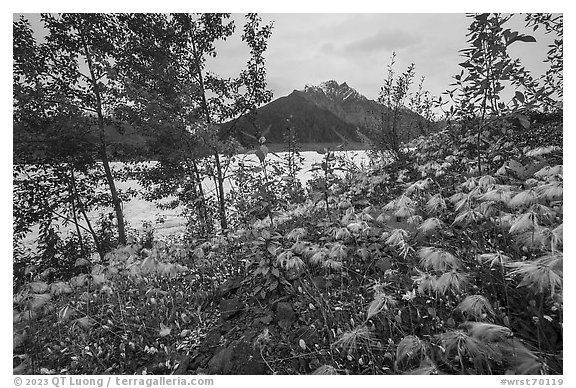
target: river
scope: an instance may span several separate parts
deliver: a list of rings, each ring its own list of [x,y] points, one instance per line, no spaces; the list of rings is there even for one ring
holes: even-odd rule
[[[139,231],[143,230],[143,223],[149,223],[153,225],[156,233],[160,235],[166,235],[183,231],[186,221],[179,208],[168,210],[158,208],[155,203],[144,200],[140,194],[128,201],[123,203],[123,208],[125,219],[129,228]],[[313,164],[321,162],[324,155],[311,151],[300,152],[303,162],[298,177],[304,186],[313,176],[312,168]],[[336,155],[344,157],[359,166],[368,164],[369,159],[366,151],[337,151]],[[241,161],[248,165],[258,165],[258,157],[253,153],[236,156],[229,169],[233,169]],[[131,188],[142,193],[142,187],[137,180],[117,181],[117,188],[125,190]],[[38,228],[34,227],[32,232],[24,240],[25,245],[32,247],[36,245],[35,241],[38,234]],[[206,193],[215,193],[214,182],[207,178],[203,184]],[[268,153],[267,160],[276,160],[283,157],[285,153]],[[227,178],[224,183],[224,188],[227,193],[235,183]],[[115,171],[121,169],[125,166],[120,162],[114,162],[110,164]],[[89,218],[96,219],[99,212],[93,212],[89,214]],[[67,228],[62,227],[60,231],[64,233],[72,227],[68,226]],[[157,223],[160,218],[163,222]]]

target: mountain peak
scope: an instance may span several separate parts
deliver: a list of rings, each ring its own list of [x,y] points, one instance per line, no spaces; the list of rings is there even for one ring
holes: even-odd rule
[[[345,141],[351,143],[367,142],[371,136],[381,130],[383,118],[390,117],[390,110],[385,106],[363,96],[345,82],[339,83],[334,80],[327,80],[316,86],[312,85],[306,85],[303,90],[294,90],[289,96],[281,97],[258,109],[258,113],[254,121],[242,120],[237,126],[243,142],[248,143],[259,138],[264,130],[266,139],[272,143],[283,143],[288,118],[290,127],[296,130],[299,142],[308,143],[329,143]],[[409,140],[417,135],[416,130],[412,123],[419,116],[407,110],[400,119],[401,127],[400,140]]]
[[[318,94],[322,94],[331,100],[339,102],[344,101],[350,99],[366,99],[354,89],[348,86],[346,82],[344,82],[341,84],[334,80],[329,80],[321,83],[317,86],[310,85],[306,85],[304,91],[305,93],[313,95]]]

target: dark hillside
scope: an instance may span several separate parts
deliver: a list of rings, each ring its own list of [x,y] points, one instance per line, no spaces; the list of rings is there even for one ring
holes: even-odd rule
[[[236,125],[235,132],[242,144],[249,144],[264,135],[269,143],[283,143],[283,134],[289,124],[296,129],[297,137],[299,142],[308,143],[339,142],[361,142],[361,138],[358,134],[355,125],[343,120],[327,109],[319,107],[308,100],[297,90],[289,95],[278,99],[259,109],[255,120],[251,122],[243,117]]]
[[[283,143],[283,135],[288,125],[296,129],[298,142],[303,143],[363,143],[368,144],[377,137],[387,123],[392,120],[392,110],[377,102],[368,99],[345,83],[339,84],[335,81],[328,81],[316,86],[307,86],[302,90],[294,90],[290,95],[281,97],[258,109],[254,118],[244,118],[223,124],[224,132],[234,126],[232,132],[244,146],[253,146],[261,136],[265,136],[268,143],[276,144]],[[406,108],[399,115],[399,140],[405,142],[423,134],[421,128],[425,122],[424,118]]]

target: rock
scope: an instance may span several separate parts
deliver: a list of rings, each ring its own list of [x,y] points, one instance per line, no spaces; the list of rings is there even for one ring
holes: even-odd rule
[[[291,304],[287,302],[278,302],[276,310],[276,317],[278,321],[279,326],[284,329],[288,329],[296,320],[296,315],[293,309]]]
[[[324,290],[326,287],[326,279],[323,277],[325,276],[316,276],[312,278],[312,281],[317,288],[321,290]]]
[[[285,271],[286,278],[289,280],[294,280],[300,278],[304,272],[304,269],[300,267],[293,267]]]
[[[174,372],[173,374],[178,375],[182,375],[186,374],[188,368],[191,361],[191,357],[184,355],[180,355],[177,360],[178,364],[178,366]]]
[[[220,303],[219,309],[220,307],[221,316],[223,320],[227,320],[243,309],[243,305],[239,298],[233,298],[231,299],[223,299]]]
[[[234,328],[233,324],[229,321],[224,321],[220,327],[220,333],[221,331],[222,335],[226,335],[228,333]]]
[[[270,323],[273,319],[273,315],[271,314],[269,315],[265,315],[261,317],[255,319],[254,322],[255,325],[261,324],[266,325],[270,324]]]
[[[232,371],[232,366],[231,362],[234,355],[233,350],[229,347],[219,351],[212,357],[208,363],[208,369],[210,373],[215,374],[228,374]]]
[[[387,258],[381,258],[377,260],[375,265],[378,269],[384,273],[385,272],[392,267],[392,265],[391,261]]]
[[[207,334],[201,345],[201,349],[206,350],[208,349],[217,347],[219,345],[221,337],[221,333],[219,329],[215,327],[215,329],[210,330]]]
[[[296,332],[294,336],[293,342],[298,343],[300,339],[304,340],[304,341],[308,346],[312,346],[317,343],[319,343],[319,339],[317,329],[312,326],[301,326]]]
[[[261,330],[248,329],[248,330],[243,333],[238,340],[246,342],[253,343],[254,341],[261,332]],[[253,327],[253,325],[250,326]]]
[[[216,293],[217,298],[220,298],[228,296],[231,293],[235,291],[242,286],[242,278],[238,277],[235,278],[232,278],[227,280],[217,288]]]
[[[261,375],[266,373],[268,369],[262,357],[258,348],[255,349],[248,341],[240,341],[234,348],[234,352],[233,373],[243,375]]]
[[[253,347],[250,342],[242,340],[232,342],[227,348],[219,350],[208,362],[208,372],[212,374],[227,374],[250,375],[259,375],[267,373],[268,369],[258,349]]]
[[[207,363],[211,360],[211,355],[207,354],[198,354],[189,365],[189,370],[198,372],[198,370],[202,367],[206,367]]]
[[[170,354],[169,359],[172,365],[178,365],[176,369],[172,373],[176,375],[181,375],[186,374],[191,361],[191,357],[182,352],[178,351]],[[167,365],[165,357],[157,355],[152,362],[148,364],[145,368],[148,373],[157,374],[165,374],[170,371]],[[142,374],[143,369],[138,372]]]

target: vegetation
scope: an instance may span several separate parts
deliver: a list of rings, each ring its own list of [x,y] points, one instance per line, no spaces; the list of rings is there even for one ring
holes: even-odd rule
[[[446,100],[433,99],[445,113],[442,130],[427,131],[406,145],[394,140],[375,150],[370,166],[356,166],[330,149],[321,151],[322,161],[306,190],[294,183],[301,161],[296,140],[287,130],[286,141],[292,145],[284,160],[272,154],[261,137],[257,164],[241,163],[231,172],[239,186],[211,201],[201,190],[203,176],[212,176],[220,186],[225,169],[218,172],[219,154],[231,159],[236,147],[214,126],[219,120],[241,114],[266,100],[263,54],[271,29],[260,26],[257,15],[249,15],[243,32],[253,57],[237,81],[221,80],[202,71],[203,56],[214,52],[212,42],[233,32],[224,15],[178,16],[168,29],[169,16],[149,15],[94,17],[99,26],[128,26],[129,34],[113,70],[98,66],[110,88],[80,83],[82,92],[119,91],[125,103],[92,115],[74,106],[94,101],[73,96],[68,78],[52,83],[52,71],[42,59],[50,53],[47,46],[35,44],[26,21],[15,22],[15,131],[29,137],[40,132],[42,143],[15,168],[14,373],[49,374],[169,374],[173,373],[328,374],[563,374],[563,136],[562,105],[562,16],[526,15],[526,27],[558,34],[547,58],[552,70],[535,79],[506,50],[514,42],[532,43],[533,37],[505,28],[509,17],[496,14],[470,15],[469,47],[463,50],[464,61]],[[111,122],[143,128],[163,158],[152,172],[137,172],[148,186],[158,185],[149,195],[156,199],[175,194],[192,216],[188,233],[156,239],[152,229],[125,242],[106,216],[93,228],[86,215],[88,209],[116,205],[107,172],[93,159],[109,155],[104,127],[109,114]],[[408,97],[413,72],[409,69],[394,101],[400,111],[407,100],[427,111],[433,100],[421,90]],[[33,225],[41,223],[39,253],[25,252],[20,241]],[[81,16],[45,17],[52,34],[60,34],[65,20],[86,23]],[[57,216],[75,226],[69,239],[62,242],[53,225]],[[92,121],[100,141],[71,141]],[[141,63],[120,60],[137,47]],[[178,141],[171,159],[161,150]],[[62,77],[76,77],[76,68],[64,68]],[[247,97],[239,94],[239,84],[252,88]],[[385,150],[394,150],[398,158],[381,157]],[[504,103],[504,91],[512,87],[511,100]],[[207,100],[207,85],[214,86],[214,97]],[[79,218],[86,218],[87,230],[80,228]],[[222,213],[222,203],[231,205],[228,214]],[[219,216],[220,229],[210,218]],[[91,194],[107,186],[100,196]]]

